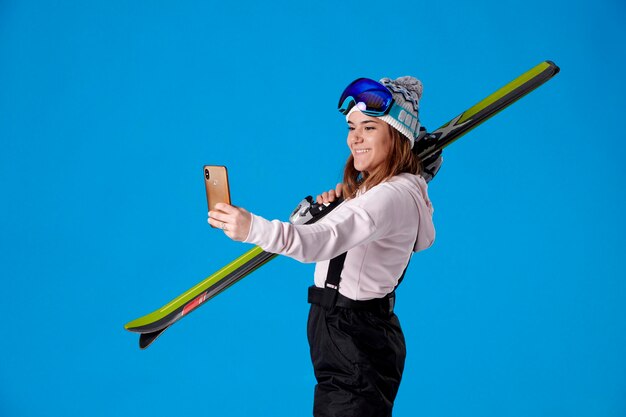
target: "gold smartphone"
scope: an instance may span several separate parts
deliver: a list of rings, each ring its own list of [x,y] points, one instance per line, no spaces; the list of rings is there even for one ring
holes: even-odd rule
[[[213,210],[216,204],[220,202],[224,203],[231,204],[227,168],[223,166],[205,165],[203,168],[208,209],[209,211]]]

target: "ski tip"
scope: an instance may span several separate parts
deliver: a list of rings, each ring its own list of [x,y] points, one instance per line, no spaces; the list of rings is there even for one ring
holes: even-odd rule
[[[139,342],[139,346],[141,350],[144,350],[152,344],[169,326],[155,332],[145,333],[141,333],[140,335]]]
[[[560,67],[554,63],[554,62],[550,60],[546,60],[545,62],[554,68],[554,75],[558,74],[560,71]]]
[[[124,325],[124,329],[131,332],[138,333],[142,333],[142,331],[140,327],[136,326],[133,325],[133,322],[129,322]],[[145,330],[144,331],[145,333]]]

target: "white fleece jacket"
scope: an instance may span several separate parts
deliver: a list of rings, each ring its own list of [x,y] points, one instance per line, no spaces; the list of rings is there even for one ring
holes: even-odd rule
[[[306,263],[317,262],[314,277],[316,286],[323,287],[328,269],[329,260],[342,253],[348,251],[345,261],[339,291],[343,295],[354,300],[365,300],[382,297],[393,291],[412,253],[428,248],[434,243],[435,233],[432,217],[434,210],[427,193],[427,184],[421,176],[403,173],[341,204],[319,222],[311,225],[294,225],[276,220],[270,221],[253,214],[251,227],[245,242],[256,244],[268,252],[285,255]]]

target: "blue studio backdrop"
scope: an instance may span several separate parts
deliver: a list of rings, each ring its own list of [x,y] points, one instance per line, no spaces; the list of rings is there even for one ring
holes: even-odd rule
[[[124,323],[156,309],[250,248],[247,244],[233,242],[206,224],[206,204],[202,174],[203,164],[228,165],[233,203],[267,218],[285,220],[302,197],[335,187],[347,156],[345,119],[335,109],[340,92],[353,78],[413,75],[424,81],[421,122],[432,130],[543,60],[552,59],[562,70],[554,79],[446,149],[442,170],[430,185],[438,237],[433,247],[414,256],[398,295],[397,311],[407,338],[408,358],[394,416],[626,417],[626,282],[624,128],[626,6],[619,0],[581,1],[375,2],[367,0],[338,2],[89,1],[60,2],[1,0],[0,5],[0,363],[0,417],[77,416],[311,416],[314,380],[306,340],[307,292],[314,266],[279,257],[172,327],[150,349],[139,351],[136,336],[123,330]]]

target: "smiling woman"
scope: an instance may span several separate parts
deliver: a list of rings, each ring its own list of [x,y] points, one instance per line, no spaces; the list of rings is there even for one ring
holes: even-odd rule
[[[344,201],[319,222],[309,225],[294,225],[276,220],[269,221],[242,208],[221,204],[209,213],[209,224],[220,228],[232,239],[255,244],[267,252],[286,255],[303,262],[316,262],[315,285],[309,288],[310,311],[307,329],[311,356],[317,382],[314,399],[314,416],[390,416],[403,372],[406,353],[403,333],[394,310],[396,288],[402,279],[412,253],[432,246],[435,234],[432,218],[433,208],[428,196],[426,180],[420,175],[421,163],[412,149],[419,132],[419,102],[422,91],[421,82],[413,77],[402,77],[396,80],[384,79],[379,82],[367,79],[358,79],[346,88],[339,101],[339,109],[346,117],[348,128],[347,144],[351,151],[344,172],[344,180],[336,188],[317,196],[318,203],[328,203],[343,195]]]

